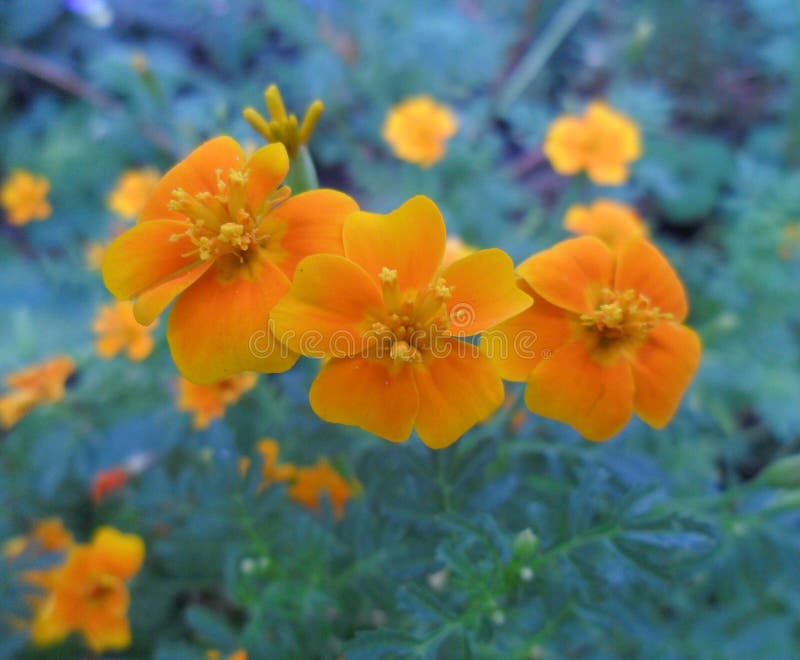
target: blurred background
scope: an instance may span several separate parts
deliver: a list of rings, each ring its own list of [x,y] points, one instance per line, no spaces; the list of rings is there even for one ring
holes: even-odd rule
[[[149,549],[145,568],[132,585],[133,647],[119,657],[202,658],[207,650],[247,648],[254,658],[505,657],[791,658],[800,649],[800,579],[797,572],[800,467],[765,479],[764,470],[800,449],[800,7],[795,0],[530,0],[486,1],[224,0],[3,0],[0,11],[0,179],[23,170],[50,183],[45,219],[15,222],[8,207],[0,224],[0,375],[64,354],[76,364],[64,393],[0,433],[0,540],[26,532],[39,519],[58,515],[78,538],[105,523],[142,535]],[[704,362],[674,421],[659,433],[634,420],[619,438],[593,446],[562,426],[518,412],[513,385],[507,412],[444,452],[430,452],[415,439],[398,447],[350,428],[323,425],[307,407],[307,387],[318,366],[308,361],[287,375],[264,377],[203,429],[179,384],[159,325],[146,360],[103,356],[96,325],[99,309],[111,301],[97,270],[97,254],[135,215],[137,191],[208,137],[229,133],[249,149],[264,142],[240,115],[246,105],[263,109],[263,88],[274,81],[298,116],[318,97],[327,107],[310,144],[321,185],[345,190],[371,211],[386,212],[414,194],[427,194],[441,207],[450,232],[477,247],[501,246],[517,261],[568,236],[561,223],[568,206],[608,196],[635,206],[685,282],[693,308],[689,322],[704,337]],[[547,127],[559,114],[578,113],[596,97],[628,115],[641,127],[645,150],[626,185],[607,189],[555,174],[541,150]],[[256,440],[275,437],[287,462],[310,464],[326,457],[354,488],[343,517],[325,501],[314,511],[286,499],[283,485],[260,490],[258,474],[239,475],[239,458],[260,460]],[[381,135],[390,108],[421,93],[452,109],[460,124],[441,161],[428,168],[401,161]],[[57,651],[35,651],[23,625],[0,621],[0,657],[86,658],[76,637]],[[0,610],[24,618],[25,602],[12,565],[0,567]],[[92,497],[99,473],[123,465],[130,478],[109,497]],[[537,542],[528,559],[519,534],[533,529]],[[257,570],[242,570],[242,560],[266,557]]]

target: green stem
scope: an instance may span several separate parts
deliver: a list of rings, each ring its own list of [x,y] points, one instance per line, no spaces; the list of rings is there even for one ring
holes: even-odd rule
[[[316,170],[309,151],[305,146],[301,146],[290,161],[290,169],[285,183],[291,188],[293,194],[298,194],[310,190],[318,188],[319,186]]]

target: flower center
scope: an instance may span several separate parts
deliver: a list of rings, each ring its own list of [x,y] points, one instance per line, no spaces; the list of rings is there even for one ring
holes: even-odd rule
[[[384,267],[378,277],[382,283],[385,312],[373,323],[370,333],[373,340],[376,357],[388,357],[397,362],[422,363],[422,352],[433,348],[437,340],[451,336],[451,320],[445,303],[452,295],[453,287],[447,285],[444,279],[440,278],[420,291],[412,298],[403,294],[398,287],[397,270]]]
[[[103,574],[96,577],[86,588],[85,595],[86,599],[92,602],[97,603],[104,601],[115,592],[118,584],[118,579],[110,575]]]
[[[581,325],[596,334],[603,345],[618,345],[631,342],[636,343],[642,342],[650,330],[662,322],[673,319],[672,314],[663,312],[651,302],[649,298],[630,289],[620,292],[605,288],[601,292],[599,304],[593,312],[580,315],[579,320]]]
[[[247,198],[250,171],[230,169],[227,180],[222,177],[222,170],[216,170],[216,193],[205,191],[192,195],[181,188],[173,190],[169,208],[185,216],[190,225],[183,233],[172,235],[171,240],[176,241],[185,236],[196,247],[182,256],[196,255],[203,261],[232,253],[243,263],[249,250],[265,246],[270,237],[264,221],[271,211],[290,196],[291,192],[287,186],[281,186],[265,199],[257,209],[251,208]]]

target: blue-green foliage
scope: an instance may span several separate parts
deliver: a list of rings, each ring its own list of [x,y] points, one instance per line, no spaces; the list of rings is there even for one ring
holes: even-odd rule
[[[28,168],[51,179],[52,218],[20,228],[0,225],[0,374],[64,351],[80,366],[63,402],[39,408],[0,439],[0,540],[24,532],[40,517],[59,515],[80,540],[102,523],[140,534],[148,544],[146,566],[132,583],[133,647],[115,658],[202,659],[206,650],[247,648],[251,658],[792,658],[800,647],[798,492],[759,481],[761,469],[800,447],[800,245],[786,245],[787,229],[800,221],[800,10],[795,0],[594,2],[511,104],[497,102],[516,63],[547,34],[554,13],[571,2],[405,2],[218,0],[72,2],[7,0],[0,5],[0,168]],[[705,339],[702,367],[675,420],[662,432],[636,421],[607,445],[589,444],[561,425],[528,416],[520,429],[511,420],[522,396],[519,386],[507,387],[516,403],[445,451],[431,452],[415,439],[401,446],[316,419],[306,397],[317,365],[305,361],[287,375],[266,378],[206,431],[193,431],[188,415],[175,411],[174,369],[159,327],[157,350],[143,363],[94,356],[90,323],[98,305],[109,300],[97,274],[84,268],[86,242],[107,240],[116,223],[104,200],[124,168],[149,164],[164,170],[206,137],[225,132],[241,140],[257,138],[238,113],[244,105],[260,106],[263,87],[274,80],[298,114],[316,96],[327,108],[311,144],[322,184],[351,192],[365,208],[385,212],[415,193],[428,194],[442,207],[450,230],[476,245],[503,247],[517,260],[566,236],[560,223],[567,204],[611,195],[636,204],[687,285],[692,305],[691,323]],[[556,176],[538,152],[549,121],[601,95],[641,124],[647,150],[626,187],[605,190]],[[283,460],[308,464],[323,456],[363,486],[340,521],[328,507],[316,515],[287,499],[283,485],[260,490],[257,469],[240,478],[239,456],[257,457],[254,441],[266,435],[279,439]],[[429,93],[456,109],[462,126],[442,162],[427,171],[394,159],[380,134],[388,107],[414,93]],[[0,561],[0,658],[85,658],[76,637],[56,650],[33,650],[9,615],[26,616],[23,595],[9,565]],[[93,475],[142,451],[156,456],[155,464],[97,507],[88,498]],[[134,56],[147,58],[149,74],[136,73]]]

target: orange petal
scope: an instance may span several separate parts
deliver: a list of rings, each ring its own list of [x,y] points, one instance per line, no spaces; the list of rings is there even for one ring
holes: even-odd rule
[[[283,273],[267,260],[263,260],[252,266],[252,272],[234,267],[233,273],[225,273],[219,263],[183,292],[174,305],[168,321],[167,338],[173,358],[180,372],[189,380],[199,384],[210,384],[232,375],[247,371],[272,373],[285,371],[293,365],[298,357],[278,343],[268,331],[267,320],[272,307],[289,290],[289,282]]]
[[[614,364],[605,366],[592,360],[584,342],[573,342],[560,349],[548,360],[543,361],[531,373],[525,393],[525,400],[528,407],[534,413],[569,424],[587,439],[596,441],[608,439],[622,429],[631,416],[633,409],[634,388],[630,365],[622,358]]]
[[[537,293],[553,304],[576,313],[587,313],[593,310],[595,297],[599,290],[610,285],[613,277],[614,261],[611,253],[604,243],[594,237],[580,237],[563,241],[551,248],[535,254],[518,266],[517,271]]]
[[[320,253],[344,255],[342,236],[344,222],[348,215],[358,211],[358,205],[351,197],[335,190],[319,189],[306,192],[290,198],[275,209],[271,215],[285,222],[285,231],[280,241],[280,247],[285,256],[277,264],[291,278],[299,261],[307,256]]]
[[[588,176],[591,181],[598,185],[615,186],[624,184],[629,178],[629,167],[623,163],[613,162],[608,163],[604,162],[591,161],[587,164],[586,171]]]
[[[117,299],[131,299],[147,289],[172,276],[196,261],[196,256],[181,256],[192,251],[195,247],[183,236],[177,241],[170,240],[172,236],[182,235],[188,227],[187,223],[170,220],[158,220],[135,226],[117,237],[108,247],[103,258],[102,273],[105,285]]]
[[[504,379],[520,382],[526,381],[533,370],[543,359],[547,359],[557,350],[570,341],[573,329],[566,311],[549,303],[544,299],[532,293],[528,285],[523,282],[521,287],[535,297],[533,305],[518,315],[489,329],[481,336],[481,345],[486,355],[492,360]]]
[[[701,353],[701,342],[699,336],[688,327],[672,323],[666,323],[656,327],[649,332],[647,340],[632,359],[632,364],[635,387],[634,406],[637,413],[645,422],[656,428],[663,428],[673,416],[684,393],[699,365]]]
[[[249,171],[249,178],[247,192],[249,207],[255,211],[259,209],[264,201],[284,180],[289,170],[289,159],[285,146],[279,142],[260,147],[250,158],[247,162],[246,167]]]
[[[457,261],[445,269],[442,275],[448,286],[454,287],[451,298],[446,303],[451,320],[453,333],[464,337],[473,335],[522,311],[531,305],[533,299],[517,287],[513,263],[509,256],[501,250],[494,248],[480,251]]]
[[[501,379],[491,362],[482,352],[479,347],[467,342],[455,340],[439,344],[437,351],[426,354],[424,363],[413,370],[419,395],[419,409],[414,426],[422,441],[429,447],[436,449],[444,448],[454,442],[474,425],[488,419],[501,405],[504,399],[504,387]]]
[[[544,153],[557,173],[564,175],[572,175],[577,173],[585,166],[585,154],[586,128],[581,118],[572,116],[565,116],[557,119],[553,122],[548,130],[543,148]]]
[[[270,315],[270,325],[275,335],[293,350],[309,357],[352,356],[361,350],[363,340],[362,336],[371,326],[370,310],[383,308],[382,294],[367,273],[357,264],[343,257],[335,255],[313,255],[302,260],[296,270],[290,293],[275,306]]]
[[[445,224],[439,209],[431,199],[416,195],[391,213],[384,215],[362,212],[353,213],[345,220],[343,237],[346,256],[361,265],[380,287],[379,275],[384,267],[397,270],[398,284],[401,291],[420,290],[429,284],[441,265],[444,253],[446,237]]]
[[[174,189],[181,188],[191,195],[206,191],[217,192],[217,170],[221,170],[225,177],[230,169],[241,169],[245,161],[242,149],[232,137],[220,136],[204,143],[191,152],[186,158],[178,163],[163,176],[139,217],[139,222],[157,219],[183,219],[182,215],[168,208]]]
[[[401,442],[407,439],[411,432],[418,407],[418,396],[411,369],[404,365],[396,368],[389,362],[370,360],[360,357],[328,360],[312,384],[309,395],[310,404],[315,413],[325,421],[356,426],[390,441]]]
[[[83,625],[82,631],[90,649],[96,653],[101,653],[108,650],[121,650],[130,646],[132,641],[130,627],[127,617],[122,615],[115,615],[108,613],[104,613],[95,617],[87,617]]]
[[[103,570],[123,580],[128,580],[138,572],[144,560],[145,552],[144,542],[138,535],[122,533],[111,527],[101,527],[94,534],[91,548],[93,557],[101,565]]]
[[[680,322],[684,320],[688,312],[688,303],[683,286],[678,276],[666,258],[653,244],[642,238],[633,238],[621,248],[618,256],[615,280],[615,288],[619,291],[630,289],[645,295],[663,312],[673,313],[675,321]]]
[[[175,297],[194,283],[213,265],[213,260],[207,260],[193,263],[145,291],[136,299],[133,309],[134,316],[139,324],[150,325],[161,313]]]

